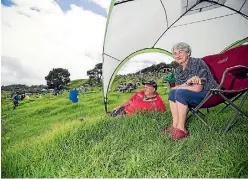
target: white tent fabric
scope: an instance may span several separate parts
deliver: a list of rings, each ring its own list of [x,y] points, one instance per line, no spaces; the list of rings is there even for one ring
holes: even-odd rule
[[[219,53],[232,44],[248,37],[248,0],[119,0],[111,3],[110,11],[107,24],[103,52],[103,83],[104,101],[106,107],[107,101],[107,93],[110,87],[112,81],[119,68],[129,59],[131,55],[133,56],[138,52],[148,52],[157,49],[170,52],[173,45],[179,42],[186,42],[192,47],[192,56],[197,57],[202,57],[207,55]]]

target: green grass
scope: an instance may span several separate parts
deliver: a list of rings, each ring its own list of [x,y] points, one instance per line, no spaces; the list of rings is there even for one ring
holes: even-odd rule
[[[77,80],[71,81],[69,86],[67,86],[71,89],[77,88],[87,82],[87,80],[85,79],[79,79]]]
[[[214,115],[220,107],[211,108],[212,114],[206,120],[210,128],[206,127],[203,123],[192,117],[187,123],[191,136],[179,141],[173,141],[159,132],[171,124],[171,115],[168,108],[167,91],[160,86],[159,91],[166,103],[167,111],[163,113],[140,113],[134,116],[112,118],[106,115],[104,111],[102,92],[79,94],[79,103],[73,104],[68,99],[68,92],[58,97],[48,95],[38,98],[32,97],[28,100],[22,101],[16,110],[12,110],[11,99],[2,99],[2,166],[1,170],[3,178],[20,178],[85,177],[138,177],[191,177],[195,178],[204,177],[248,177],[248,134],[248,121],[239,117],[234,127],[224,135],[220,135],[230,119],[232,114],[232,110],[226,110],[220,115]],[[109,93],[109,110],[113,108],[132,95],[131,93]],[[243,107],[248,113],[248,100]],[[80,122],[80,118],[85,119]]]

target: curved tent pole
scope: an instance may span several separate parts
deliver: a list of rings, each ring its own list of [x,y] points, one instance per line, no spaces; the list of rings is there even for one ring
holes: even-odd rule
[[[184,13],[176,20],[165,30],[154,44],[153,47],[154,47],[163,36],[174,24],[178,21],[186,14],[192,9],[196,6],[202,2],[200,1],[197,2],[197,3],[187,10],[186,11],[185,13]]]
[[[241,40],[239,40],[233,43],[220,52],[221,53],[222,53],[232,48],[234,48],[248,42],[248,37],[245,38]]]
[[[114,4],[115,0],[112,0],[110,4],[109,13],[108,11],[108,16],[106,24],[105,32],[104,37],[103,47],[103,51],[102,56],[103,62],[104,64],[104,51],[106,36],[109,22],[113,7],[114,7]]]
[[[223,4],[221,4],[217,2],[209,0],[203,0],[200,2],[207,2],[219,5],[227,8],[239,14],[248,20],[248,16],[240,11],[237,11],[237,10]],[[241,8],[239,9],[241,10],[243,6],[246,2],[248,0],[245,0]]]
[[[104,85],[102,83],[103,90],[104,104],[105,108],[105,112],[107,112],[107,95],[105,99],[104,92]],[[104,64],[104,53],[102,53],[103,62]],[[103,67],[102,66],[102,68],[103,68]]]
[[[103,51],[102,55],[103,63],[104,65],[104,51],[106,36],[109,22],[113,7],[114,7],[115,1],[116,0],[112,0],[110,4],[110,6],[108,14],[108,18],[107,18],[105,31],[104,38],[103,47]],[[104,100],[105,110],[107,113],[107,95],[106,98],[104,96]],[[104,86],[103,88],[103,97],[104,95]]]
[[[114,4],[115,0],[112,0],[110,4],[109,12],[108,13],[108,17],[106,23],[106,25],[104,37],[103,48],[103,53],[104,51],[104,47],[106,38],[107,30],[109,22],[113,7],[114,7]],[[103,59],[104,61],[104,58]]]
[[[149,53],[160,53],[170,56],[172,56],[171,52],[169,52],[163,49],[157,48],[143,48],[145,49],[141,49],[127,56],[117,67],[112,75],[108,84],[108,86],[106,90],[108,92],[109,89],[113,81],[115,76],[121,67],[128,61],[135,56],[140,54]],[[106,94],[106,98],[104,95],[104,102],[105,108],[105,112],[107,112],[107,102],[108,98],[107,97],[108,95]]]
[[[208,2],[210,3],[219,5],[227,8],[239,14],[248,20],[248,16],[239,11],[236,10],[230,7],[219,3],[214,1],[208,0],[201,0],[199,1],[184,13],[175,21],[166,29],[154,44],[153,47],[154,47],[163,36],[174,24],[178,21],[186,14],[192,9],[199,4],[203,2]],[[245,4],[247,0],[245,0],[245,1],[240,10],[241,10],[244,4]]]
[[[161,3],[164,10],[165,15],[166,19],[166,23],[167,25],[166,25],[168,29],[168,24],[169,24],[168,19],[167,12],[163,3],[162,0],[160,0],[160,4]]]
[[[128,2],[132,1],[136,1],[134,0],[126,0],[124,1],[116,2],[114,5],[116,6],[117,5]]]

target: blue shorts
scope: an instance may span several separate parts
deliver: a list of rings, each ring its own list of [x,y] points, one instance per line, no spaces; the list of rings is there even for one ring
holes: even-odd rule
[[[195,107],[200,104],[200,103],[204,98],[206,95],[208,91],[207,90],[203,90],[200,92],[196,92],[185,89],[179,89],[175,90],[171,90],[169,94],[169,100],[173,102],[175,102],[177,101],[185,105],[187,105]]]

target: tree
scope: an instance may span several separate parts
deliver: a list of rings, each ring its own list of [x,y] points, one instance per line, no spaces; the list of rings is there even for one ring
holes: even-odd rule
[[[87,76],[89,76],[90,81],[91,79],[95,79],[98,83],[101,81],[102,75],[102,63],[97,63],[99,64],[96,64],[94,68],[90,70],[87,71]]]
[[[70,81],[70,74],[67,69],[59,68],[53,68],[45,78],[45,79],[47,82],[48,89],[49,88],[55,89],[59,90],[64,89],[65,85],[67,85]]]

